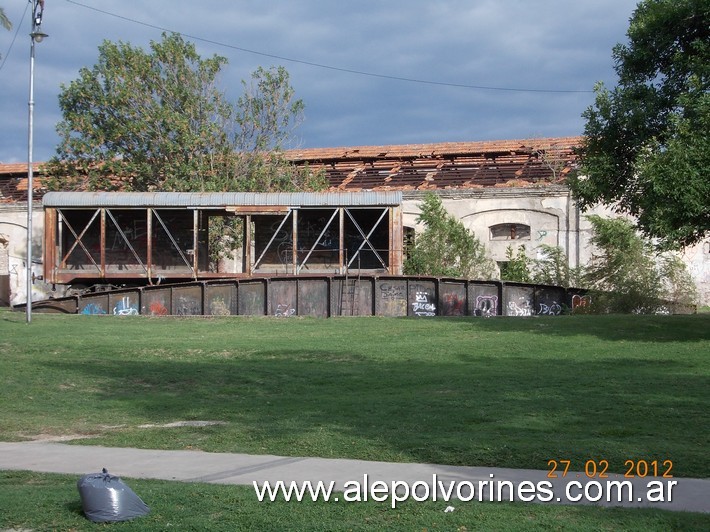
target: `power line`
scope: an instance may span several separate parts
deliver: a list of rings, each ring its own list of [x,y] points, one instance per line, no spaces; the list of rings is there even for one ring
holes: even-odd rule
[[[29,2],[25,7],[23,14],[19,23],[17,26],[15,33],[6,53],[3,55],[3,59],[0,65],[0,72],[5,64],[9,55],[10,55],[20,29],[22,26],[26,15],[28,10]]]
[[[480,90],[537,93],[568,93],[585,94],[595,92],[591,90],[538,89],[488,86],[455,83],[395,76],[339,67],[257,51],[177,31],[131,18],[107,11],[72,0],[65,0],[69,3],[113,17],[136,24],[166,32],[182,35],[190,39],[251,54],[314,67],[351,74],[412,83]]]

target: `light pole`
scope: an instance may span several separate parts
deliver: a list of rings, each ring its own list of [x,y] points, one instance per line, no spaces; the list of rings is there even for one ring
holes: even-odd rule
[[[32,318],[32,286],[33,282],[32,263],[32,235],[33,181],[33,126],[34,104],[34,75],[35,43],[41,42],[48,35],[41,31],[41,26],[45,0],[29,0],[33,5],[31,41],[30,68],[29,99],[28,155],[27,222],[27,246],[26,269],[26,320],[29,325]]]

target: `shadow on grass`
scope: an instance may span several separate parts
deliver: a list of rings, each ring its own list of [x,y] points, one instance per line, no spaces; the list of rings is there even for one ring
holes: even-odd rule
[[[496,317],[488,319],[474,318],[435,318],[456,322],[460,322],[462,326],[474,326],[486,331],[513,332],[530,332],[553,337],[578,337],[589,336],[608,341],[636,341],[662,343],[671,342],[710,342],[710,313],[691,315],[576,315],[520,317]],[[706,347],[710,356],[710,346]]]
[[[673,460],[676,476],[710,476],[707,458],[707,433],[699,428],[710,426],[710,378],[695,374],[694,364],[679,360],[641,360],[623,357],[581,361],[561,358],[464,356],[441,363],[420,360],[374,361],[341,349],[336,352],[325,350],[265,350],[225,359],[169,361],[91,359],[80,361],[43,361],[48,370],[85,377],[97,384],[80,399],[89,409],[75,414],[99,425],[127,425],[97,438],[76,443],[159,448],[194,448],[210,451],[365,459],[545,469],[549,459],[570,459],[579,471],[589,459],[608,460],[612,472],[623,472],[626,459]],[[166,423],[181,420],[211,420],[227,422],[223,426],[139,429],[137,425]],[[535,327],[535,320],[521,322],[521,327]],[[496,320],[487,320],[485,327],[496,328]]]

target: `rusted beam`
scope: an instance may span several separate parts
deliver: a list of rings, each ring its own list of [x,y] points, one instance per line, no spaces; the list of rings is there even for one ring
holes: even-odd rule
[[[292,272],[294,275],[298,273],[298,210],[294,209],[292,213]]]
[[[101,275],[102,278],[105,278],[106,274],[106,213],[106,209],[102,208],[100,211],[100,253]]]
[[[153,232],[152,225],[153,209],[149,208],[146,210],[147,222],[146,220],[147,242],[147,274],[149,279],[152,279],[153,275],[152,273],[153,255]]]
[[[247,214],[256,215],[261,214],[265,215],[282,214],[288,213],[290,209],[288,206],[279,205],[269,206],[265,206],[245,205],[243,206],[226,206],[225,211],[237,214]]]
[[[44,251],[43,274],[46,281],[52,283],[56,282],[54,277],[57,266],[56,244],[53,237],[58,233],[56,209],[46,209],[44,215],[45,220],[44,225]]]
[[[243,237],[242,241],[244,242],[243,249],[243,260],[242,271],[248,275],[252,275],[253,262],[252,245],[253,247],[252,238],[252,215],[246,215],[243,225]]]

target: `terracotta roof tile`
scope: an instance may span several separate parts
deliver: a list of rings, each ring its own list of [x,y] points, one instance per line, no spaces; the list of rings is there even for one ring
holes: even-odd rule
[[[582,137],[539,138],[537,139],[374,146],[299,149],[286,152],[286,157],[299,166],[307,164],[314,171],[324,171],[332,190],[403,190],[442,190],[544,184],[562,181],[568,173],[576,168],[577,160],[575,149],[582,144]],[[26,201],[27,181],[27,163],[0,164],[0,203]],[[36,200],[40,199],[43,192],[40,168],[43,163],[34,163]]]
[[[26,163],[13,163],[11,164],[0,164],[0,203],[27,202],[28,178],[28,167]],[[33,200],[39,200],[43,194],[44,190],[40,168],[43,163],[33,163]]]
[[[517,140],[401,145],[397,146],[369,146],[330,148],[313,148],[287,151],[286,156],[296,164],[307,164],[315,171],[324,171],[333,190],[355,189],[390,190],[473,188],[489,186],[511,186],[508,182],[514,182],[516,186],[561,181],[577,164],[575,148],[581,144],[581,137],[565,137]]]

